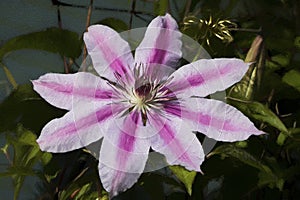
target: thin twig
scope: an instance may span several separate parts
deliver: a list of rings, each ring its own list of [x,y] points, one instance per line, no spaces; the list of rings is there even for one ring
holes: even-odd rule
[[[8,161],[11,167],[12,165],[13,167],[13,162],[10,157],[9,153],[5,148],[9,146],[6,145],[5,147],[1,149],[3,153]]]
[[[90,4],[89,4],[87,16],[86,23],[85,31],[88,31],[88,27],[90,26],[91,18],[92,11],[93,9],[93,0],[90,0]],[[84,45],[83,56],[83,69],[81,70],[86,71],[87,66],[86,65],[86,58],[88,53],[87,50],[86,45]]]
[[[7,78],[9,82],[13,87],[15,89],[16,89],[18,85],[14,78],[12,74],[6,66],[1,62],[0,63],[0,64],[2,67]]]
[[[191,5],[192,1],[193,0],[187,0],[184,14],[184,17],[187,16],[190,10]]]
[[[255,33],[259,33],[263,30],[261,28],[257,29],[253,29],[241,28],[230,28],[227,30],[234,31],[249,32]]]
[[[172,11],[171,7],[171,3],[170,0],[168,0],[167,9],[165,14],[168,13],[169,13],[173,16],[172,12],[170,11]]]
[[[179,13],[179,7],[176,0],[173,0],[172,3],[173,4],[175,9],[175,13]]]
[[[134,11],[135,13],[136,0],[132,0],[131,10],[130,13],[129,28],[130,30],[132,28],[133,16],[135,15]]]
[[[100,199],[102,198],[102,189],[99,178],[97,182],[96,180],[96,186],[99,200]]]
[[[228,99],[239,102],[246,103],[251,103],[251,101],[239,99],[233,97],[227,96],[226,99]]]
[[[56,0],[52,0],[53,5],[56,5],[68,7],[72,7],[79,8],[88,9],[88,6],[82,5],[70,4],[61,2]],[[95,10],[110,11],[119,12],[123,12],[127,13],[131,12],[131,10],[125,9],[108,8],[95,6],[94,9]],[[134,14],[140,14],[147,15],[153,17],[155,16],[153,14],[149,12],[139,11],[134,11]],[[56,3],[53,3],[54,2]]]
[[[60,9],[60,4],[57,4],[57,10],[58,26],[61,30],[62,28],[62,23]],[[61,57],[63,58],[64,68],[65,73],[68,74],[70,70],[69,71],[69,67],[65,56]]]
[[[123,12],[128,13],[132,10],[125,9],[121,9],[109,8],[99,7],[95,7],[95,10],[101,10],[108,11]],[[132,13],[137,14],[141,14],[153,17],[155,16],[151,13],[142,11],[135,11]]]
[[[62,28],[62,23],[60,10],[60,6],[58,4],[57,7],[57,14],[58,26],[61,30]]]
[[[135,14],[135,16],[143,21],[148,23],[149,21],[149,20],[143,17],[138,14]]]

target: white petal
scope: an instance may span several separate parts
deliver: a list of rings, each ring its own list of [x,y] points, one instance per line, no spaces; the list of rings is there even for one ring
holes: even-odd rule
[[[152,21],[147,28],[144,38],[136,50],[135,55],[135,62],[138,64],[146,64],[148,68],[147,73],[150,75],[156,71],[156,66],[160,65],[172,67],[176,66],[177,62],[181,58],[182,54],[181,49],[182,44],[181,39],[182,34],[178,30],[178,26],[175,20],[168,13],[164,16],[159,16],[152,20]]]
[[[219,141],[228,141],[230,142],[246,140],[249,136],[254,135],[260,135],[265,133],[257,129],[254,125],[245,115],[235,108],[218,100],[199,98],[189,98],[181,102],[181,106],[171,106],[165,107],[165,111],[171,115],[175,115],[176,116],[192,122],[192,126],[194,131],[198,131],[204,134],[209,137]]]
[[[93,25],[88,28],[88,32],[84,33],[84,40],[87,47],[88,52],[92,59],[93,65],[99,75],[113,81],[117,80],[115,76],[121,76],[125,80],[131,80],[132,76],[131,67],[134,63],[133,57],[129,45],[126,41],[122,39],[118,33],[112,29],[106,26],[100,25]]]
[[[74,74],[61,74],[49,73],[42,76],[37,80],[32,81],[35,90],[48,102],[54,106],[64,109],[71,110],[73,106],[83,102],[94,101],[106,103],[110,101],[114,98],[114,91],[107,84],[107,82],[100,78],[92,74],[81,72]]]
[[[157,133],[151,140],[151,147],[156,151],[166,156],[167,162],[171,165],[181,165],[188,169],[200,172],[200,166],[204,159],[204,153],[201,145],[199,141],[195,135],[189,125],[189,124],[179,118],[173,116],[171,120],[164,119],[160,116],[156,114],[152,114],[149,118],[149,124],[156,129]]]
[[[141,123],[140,114],[136,112],[132,112],[127,116],[120,119],[115,119],[119,121],[122,120],[123,124],[118,127],[119,123],[115,123],[111,124],[110,128],[104,138],[100,152],[99,164],[99,168],[100,178],[105,189],[109,192],[111,196],[115,196],[120,192],[124,191],[131,187],[137,181],[144,169],[148,156],[149,149],[150,145],[147,139],[142,137],[143,133],[140,128]]]
[[[177,97],[182,97],[197,96],[204,97],[217,91],[222,91],[239,81],[240,81],[248,69],[249,64],[243,62],[242,60],[233,58],[234,59],[221,58],[216,59],[202,59],[184,66],[174,72],[174,73],[170,75],[173,79],[172,80],[167,87],[171,90],[176,93]]]
[[[37,141],[41,149],[41,150],[51,152],[66,152],[81,148],[85,146],[102,138],[107,129],[108,124],[110,123],[114,113],[118,113],[122,109],[123,109],[121,105],[108,105],[104,106],[86,102],[83,106],[79,105],[71,110],[61,118],[50,121],[43,129]]]

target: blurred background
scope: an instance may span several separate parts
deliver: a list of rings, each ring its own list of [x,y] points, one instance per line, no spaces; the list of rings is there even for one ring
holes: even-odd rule
[[[43,126],[52,119],[62,116],[65,112],[49,105],[33,91],[30,81],[48,72],[67,73],[75,73],[86,56],[82,36],[88,26],[95,23],[107,25],[120,32],[139,27],[146,27],[155,16],[169,13],[177,20],[180,30],[197,41],[214,57],[237,57],[253,63],[242,81],[227,90],[227,102],[236,107],[249,117],[257,127],[269,134],[233,144],[219,142],[202,167],[204,175],[189,172],[180,167],[169,167],[150,173],[145,173],[133,188],[114,199],[265,199],[297,199],[300,194],[300,56],[300,2],[296,0],[164,0],[113,0],[109,1],[91,0],[0,0],[0,184],[1,199],[107,199],[107,193],[103,190],[97,174],[97,160],[84,149],[64,154],[53,154],[41,152],[35,141]],[[199,133],[199,140],[203,141],[203,136]]]

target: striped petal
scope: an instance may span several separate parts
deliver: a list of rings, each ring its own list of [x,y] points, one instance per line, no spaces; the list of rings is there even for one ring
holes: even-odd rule
[[[61,74],[49,73],[42,76],[37,80],[32,81],[34,90],[40,94],[44,99],[54,106],[64,109],[71,110],[73,106],[79,104],[80,102],[84,102],[93,100],[94,101],[106,103],[112,99],[115,98],[112,90],[105,81],[98,77],[89,73],[80,72],[75,74]]]
[[[41,150],[51,152],[66,152],[81,148],[85,146],[102,138],[107,129],[108,124],[112,121],[111,119],[114,113],[118,113],[122,109],[122,105],[108,105],[104,106],[86,102],[83,106],[79,105],[70,111],[61,118],[52,120],[44,127],[37,141],[41,149]]]
[[[144,38],[136,50],[135,55],[135,62],[138,64],[147,64],[148,70],[148,74],[152,74],[155,70],[155,68],[158,64],[171,67],[176,65],[178,61],[182,55],[181,48],[182,44],[181,39],[182,34],[178,31],[178,27],[176,21],[168,13],[164,16],[160,16],[155,18],[149,25],[146,31]]]
[[[112,29],[106,26],[100,25],[93,25],[88,28],[88,32],[84,33],[84,39],[88,52],[92,59],[93,65],[99,75],[107,78],[113,81],[115,81],[121,77],[124,80],[132,80],[132,75],[130,67],[134,62],[132,54],[129,45],[126,41],[122,39],[118,33]]]
[[[200,166],[204,159],[204,153],[201,145],[195,134],[193,134],[191,129],[189,125],[185,122],[179,118],[173,116],[172,120],[165,119],[160,116],[156,114],[152,114],[149,118],[149,124],[153,126],[156,130],[157,134],[151,139],[151,147],[156,151],[166,156],[167,162],[171,165],[183,165],[186,169],[200,172]]]
[[[132,112],[122,120],[123,124],[121,125],[117,122],[113,123],[104,138],[100,152],[99,164],[99,168],[100,178],[105,189],[109,192],[111,196],[115,196],[120,192],[124,191],[132,186],[137,181],[144,169],[148,156],[150,146],[147,139],[143,137],[142,127],[138,124],[142,124],[140,114],[137,112]]]
[[[172,74],[171,73],[172,80],[167,87],[171,90],[176,93],[177,97],[185,97],[194,95],[197,96],[204,97],[217,91],[222,91],[239,81],[240,81],[248,69],[249,64],[243,62],[242,60],[233,58],[234,59],[221,58],[219,59],[202,59],[184,66],[177,70]]]
[[[190,120],[192,123],[193,130],[201,132],[207,136],[216,140],[221,141],[227,141],[232,142],[246,140],[249,136],[254,135],[260,135],[265,133],[256,128],[252,122],[243,114],[235,108],[229,105],[217,100],[201,98],[190,98],[180,104],[176,104],[165,106],[165,111],[171,115],[175,116],[180,117],[186,120]]]

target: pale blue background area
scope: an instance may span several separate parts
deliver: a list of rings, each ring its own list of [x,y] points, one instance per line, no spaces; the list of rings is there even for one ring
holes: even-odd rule
[[[40,31],[50,27],[57,27],[57,10],[56,6],[52,6],[51,0],[0,0],[0,41],[1,43],[13,37],[31,32]],[[63,72],[63,65],[61,57],[59,55],[46,52],[30,50],[20,50],[12,53],[5,58],[4,63],[10,70],[17,81],[20,84],[28,82],[28,80],[37,78],[41,75],[47,72]],[[81,36],[85,29],[87,10],[83,8],[65,7],[61,7],[62,28],[77,32]],[[130,14],[128,13],[115,12],[99,10],[94,10],[92,14],[91,23],[95,23],[100,20],[109,17],[113,17],[121,19],[128,23]],[[126,9],[130,9],[131,5],[129,1],[120,0],[104,1],[94,0],[94,7],[100,7]],[[1,98],[6,90],[6,80],[3,71],[1,71],[0,76]],[[142,2],[137,4],[137,10],[152,10],[152,4]],[[133,26],[136,27],[146,26],[147,24],[134,16],[133,22]],[[66,0],[65,3],[70,3],[80,5],[88,5],[89,1],[78,0],[74,1]]]

